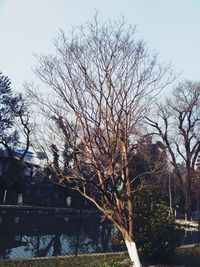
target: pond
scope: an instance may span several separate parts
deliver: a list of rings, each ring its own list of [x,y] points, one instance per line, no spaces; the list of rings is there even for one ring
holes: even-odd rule
[[[113,228],[112,224],[107,221],[102,222],[100,216],[97,214],[77,215],[36,215],[0,214],[0,258],[3,259],[28,258],[39,257],[65,255],[76,255],[82,253],[91,253],[117,251],[117,249],[122,250],[118,247],[112,243],[112,236]],[[180,241],[180,245],[197,243],[199,236],[197,229],[186,229],[181,232]]]
[[[99,215],[89,215],[80,217],[79,215],[61,216],[22,215],[18,216],[14,215],[1,215],[0,220],[0,258],[6,259],[39,257],[63,255],[71,254],[75,255],[79,253],[108,252],[113,250],[113,247],[111,243],[111,231],[112,225],[107,222],[101,222]]]

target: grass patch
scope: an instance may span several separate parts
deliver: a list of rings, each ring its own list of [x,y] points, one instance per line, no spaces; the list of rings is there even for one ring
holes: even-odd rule
[[[194,246],[196,247],[184,248],[177,248],[173,257],[172,260],[173,263],[176,264],[182,265],[188,267],[199,267],[200,265],[200,247],[198,246]]]
[[[176,248],[176,249],[172,258],[164,260],[164,259],[159,262],[152,261],[148,262],[147,266],[150,265],[152,265],[158,267],[200,267],[200,247],[198,246],[193,246],[195,247],[180,248]]]

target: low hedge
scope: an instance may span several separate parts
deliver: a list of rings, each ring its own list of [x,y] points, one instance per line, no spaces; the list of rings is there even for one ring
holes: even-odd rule
[[[130,263],[128,260],[128,253],[115,253],[95,254],[79,255],[78,257],[70,256],[64,256],[44,258],[27,259],[9,260],[0,260],[0,267],[129,267]],[[146,262],[146,266],[152,265],[158,267],[170,267],[174,266],[185,267],[200,267],[200,247],[196,246],[197,247],[183,248],[177,248],[172,259],[168,263],[164,262],[155,265],[155,262]]]
[[[101,266],[99,267],[110,266],[105,263],[109,263],[112,266],[116,262],[121,262],[128,258],[128,254],[126,253],[105,253],[103,254],[89,254],[79,255],[78,257],[70,256],[49,257],[41,258],[28,259],[6,260],[0,260],[0,267],[96,267]]]

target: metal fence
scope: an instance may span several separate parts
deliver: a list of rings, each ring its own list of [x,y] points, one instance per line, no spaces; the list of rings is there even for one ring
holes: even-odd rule
[[[112,243],[112,234],[113,228],[112,224],[106,221],[102,222],[100,218],[99,214],[81,214],[80,212],[76,214],[65,214],[61,215],[55,214],[50,214],[42,215],[8,213],[2,212],[4,213],[0,213],[0,258],[3,259],[29,258],[50,256],[67,255],[76,255],[82,253],[86,253],[107,252],[116,250]],[[182,245],[199,243],[199,227],[182,227],[180,238],[180,244]],[[116,249],[121,250],[121,246]]]
[[[111,239],[111,232],[112,224],[105,222],[100,222],[99,217],[97,214],[82,215],[78,214],[60,216],[56,215],[17,215],[5,214],[0,216],[0,258],[5,259],[41,257],[50,256],[67,255],[76,255],[80,253],[84,253],[107,252],[112,250]]]

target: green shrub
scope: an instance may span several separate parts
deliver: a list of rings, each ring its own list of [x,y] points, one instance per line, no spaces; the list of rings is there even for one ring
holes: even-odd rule
[[[134,217],[133,219],[135,223],[135,239],[140,255],[146,257],[155,258],[159,259],[168,258],[172,256],[175,249],[178,244],[178,232],[175,225],[175,218],[171,215],[170,210],[166,203],[162,202],[157,199],[157,194],[155,189],[148,187],[135,193],[133,198],[134,208]],[[115,231],[112,241],[116,247],[123,244],[123,240],[119,233]]]

